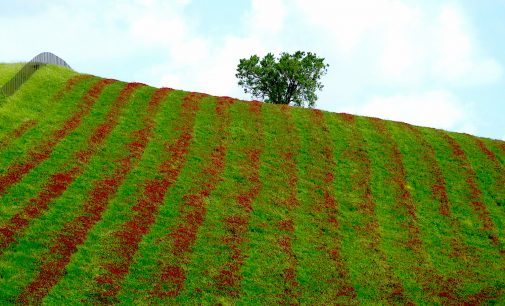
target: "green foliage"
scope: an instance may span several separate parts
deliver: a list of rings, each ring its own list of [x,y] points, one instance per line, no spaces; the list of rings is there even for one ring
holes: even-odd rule
[[[278,61],[272,53],[268,53],[265,57],[261,59],[255,54],[248,59],[241,59],[237,68],[237,72],[236,76],[239,80],[238,84],[243,87],[245,93],[249,93],[254,97],[262,99],[269,103],[284,104],[292,104],[298,106],[303,106],[314,107],[315,103],[317,99],[316,90],[322,90],[323,86],[319,80],[322,76],[326,74],[328,65],[324,63],[324,58],[318,58],[315,53],[298,51],[293,54],[286,53],[282,53]]]

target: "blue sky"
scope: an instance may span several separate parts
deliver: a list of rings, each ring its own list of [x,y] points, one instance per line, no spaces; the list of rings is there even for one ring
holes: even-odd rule
[[[23,0],[16,1],[0,0],[0,35],[2,39],[0,62],[27,61],[40,52],[49,51],[59,55],[78,71],[128,81],[138,81],[153,85],[250,99],[237,84],[235,72],[239,59],[255,54],[301,50],[314,52],[331,66],[322,81],[325,86],[315,107],[325,110],[360,114],[505,140],[505,0],[464,1],[334,0],[154,0],[119,1]]]

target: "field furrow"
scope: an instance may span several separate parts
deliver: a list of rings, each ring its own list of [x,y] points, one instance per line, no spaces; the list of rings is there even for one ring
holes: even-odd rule
[[[483,140],[478,138],[463,134],[450,135],[460,146],[465,153],[466,158],[474,174],[475,183],[482,192],[480,198],[489,214],[490,221],[493,223],[498,242],[493,242],[494,246],[498,245],[502,259],[505,259],[505,252],[504,248],[505,238],[505,210],[503,206],[505,205],[505,169],[499,161],[497,156]],[[488,233],[488,235],[493,235],[493,233]]]
[[[283,302],[287,304],[297,303],[301,294],[297,277],[298,261],[297,256],[293,247],[293,241],[296,240],[294,210],[299,207],[299,202],[297,196],[298,175],[297,171],[296,160],[299,148],[299,138],[293,120],[292,116],[287,105],[281,106],[281,123],[286,126],[280,129],[285,129],[284,140],[285,146],[281,143],[277,143],[279,146],[273,156],[278,156],[280,164],[279,171],[286,174],[286,183],[282,185],[286,188],[278,193],[286,198],[276,198],[277,205],[285,208],[285,213],[277,223],[277,227],[280,233],[276,233],[277,239],[277,243],[281,248],[285,256],[286,267],[282,271],[284,282],[281,288],[281,294]],[[273,181],[275,173],[270,173],[271,177],[267,181]]]
[[[234,139],[227,146],[223,172],[220,175],[221,181],[206,199],[206,209],[205,218],[200,226],[191,251],[187,256],[186,279],[183,289],[176,300],[182,303],[196,299],[212,303],[220,297],[232,301],[242,294],[241,289],[242,276],[240,271],[246,257],[248,243],[248,225],[256,198],[262,187],[259,177],[259,167],[263,144],[262,139],[263,135],[261,117],[261,104],[253,103],[247,105],[239,103],[232,106],[229,111],[229,134],[225,135],[227,140]]]
[[[496,227],[487,207],[483,199],[483,193],[477,182],[477,176],[471,165],[465,152],[456,140],[446,133],[440,132],[451,148],[453,157],[458,160],[465,176],[465,180],[468,186],[468,197],[467,199],[473,210],[480,220],[482,227],[481,229],[483,233],[492,243],[502,256],[505,256],[505,251],[498,235]]]
[[[239,146],[236,150],[239,154],[243,154],[245,158],[235,162],[240,174],[244,179],[243,184],[237,184],[234,191],[232,189],[228,196],[236,201],[230,205],[236,206],[237,210],[234,214],[227,215],[222,220],[226,234],[221,237],[221,241],[225,245],[227,249],[224,253],[228,253],[226,257],[229,257],[228,261],[218,267],[219,274],[213,278],[217,288],[222,294],[237,297],[240,293],[240,283],[242,279],[240,271],[245,259],[245,255],[243,251],[243,245],[245,241],[249,223],[250,215],[253,208],[253,203],[261,189],[262,185],[259,176],[259,168],[260,156],[262,152],[263,143],[262,139],[261,106],[260,102],[252,102],[249,107],[251,126],[250,130],[256,132],[247,139],[247,144],[243,144],[236,142]],[[229,160],[228,164],[234,163]]]
[[[382,156],[382,160],[374,160],[377,164],[375,169],[378,173],[379,162],[384,167],[386,175],[382,177],[380,183],[376,181],[376,185],[383,184],[387,185],[385,194],[380,195],[376,188],[374,197],[381,202],[383,213],[387,213],[389,216],[390,234],[395,236],[387,237],[394,240],[390,241],[393,248],[402,250],[405,254],[400,256],[408,256],[408,259],[402,261],[409,267],[395,266],[397,272],[402,274],[410,287],[406,293],[414,300],[421,298],[436,304],[441,297],[445,297],[452,290],[453,280],[444,278],[435,268],[429,255],[426,251],[420,224],[419,213],[411,193],[412,188],[407,181],[407,175],[404,163],[404,158],[398,145],[384,122],[375,118],[371,118],[370,123],[373,127],[378,138],[382,142],[381,149],[374,152],[376,157]],[[395,256],[399,256],[397,250]]]
[[[340,205],[335,197],[334,182],[337,165],[334,158],[331,135],[323,113],[317,109],[299,115],[298,128],[302,135],[301,139],[302,143],[299,166],[299,178],[298,187],[300,207],[306,215],[305,219],[296,221],[297,233],[305,232],[295,243],[293,247],[299,256],[299,266],[305,268],[305,273],[298,275],[301,290],[300,303],[306,303],[311,304],[319,301],[348,304],[356,303],[356,291],[350,280],[348,266],[342,255],[341,245],[342,237],[340,222],[341,216]],[[308,269],[314,273],[307,273]]]
[[[34,96],[37,100],[37,105],[30,105],[23,100],[14,96],[10,102],[5,105],[4,110],[0,112],[0,129],[4,137],[5,145],[0,148],[0,175],[6,172],[13,161],[19,161],[26,152],[40,144],[41,139],[46,139],[50,138],[52,133],[68,119],[68,114],[72,114],[81,102],[82,98],[97,79],[87,75],[77,75],[66,80],[59,89],[54,83],[48,86],[54,87],[51,92],[56,91],[50,96],[46,97]],[[36,124],[30,124],[27,122],[36,122]],[[15,113],[10,110],[15,108]]]
[[[161,249],[169,254],[168,258],[159,262],[159,271],[154,278],[154,288],[152,294],[161,299],[177,297],[183,290],[187,272],[185,267],[188,263],[191,250],[197,238],[197,232],[205,219],[207,211],[207,199],[222,180],[222,173],[225,167],[225,159],[228,146],[228,129],[230,122],[229,108],[234,102],[233,98],[219,97],[216,102],[215,112],[216,118],[215,134],[211,142],[213,146],[209,156],[201,156],[204,160],[200,172],[195,177],[191,188],[182,197],[182,201],[179,207],[179,215],[175,221],[175,225],[165,230],[169,233],[160,238]]]
[[[455,218],[452,212],[452,205],[453,205],[449,199],[446,182],[445,178],[436,158],[435,150],[427,140],[423,136],[421,132],[413,126],[404,124],[405,130],[410,131],[414,136],[416,140],[421,146],[423,154],[422,153],[421,159],[429,169],[428,171],[432,174],[433,178],[429,185],[431,189],[431,195],[438,203],[438,210],[440,215],[445,219],[444,226],[449,229],[448,233],[444,233],[443,237],[449,240],[443,244],[451,247],[449,252],[442,251],[443,253],[447,253],[454,258],[466,258],[470,256],[467,251],[467,247],[463,242],[461,235],[461,225],[459,220]]]
[[[117,124],[121,110],[128,101],[132,93],[142,84],[134,83],[129,83],[114,102],[106,116],[105,121],[97,126],[87,141],[88,145],[86,148],[75,153],[75,161],[69,170],[63,170],[50,175],[50,179],[41,192],[35,197],[30,199],[28,205],[24,206],[22,210],[11,218],[9,222],[0,228],[0,232],[3,236],[0,245],[0,253],[16,240],[15,236],[29,225],[31,220],[38,217],[48,209],[51,202],[63,194],[71,183],[82,173],[92,157],[101,147],[106,138]]]
[[[296,164],[296,159],[300,145],[298,133],[288,106],[284,105],[279,108],[271,109],[273,114],[265,118],[265,126],[271,127],[269,131],[271,135],[265,145],[264,163],[267,165],[261,179],[269,184],[263,187],[263,192],[256,206],[262,209],[258,212],[265,216],[277,215],[276,220],[270,220],[261,224],[254,224],[261,227],[263,235],[256,238],[258,245],[265,248],[253,250],[257,253],[267,252],[271,254],[265,262],[261,262],[261,269],[256,268],[257,272],[268,273],[264,274],[250,275],[254,279],[261,279],[266,283],[276,284],[274,288],[270,288],[271,292],[264,301],[272,300],[278,303],[292,304],[297,303],[300,296],[300,290],[297,278],[298,260],[293,247],[293,243],[296,239],[294,214],[299,205],[297,194],[298,175]],[[245,300],[253,298],[254,294],[250,291]],[[256,260],[260,264],[259,258],[249,261],[252,265]],[[264,239],[270,235],[272,239]]]
[[[505,299],[505,142],[475,136],[368,117],[223,97],[100,78],[50,64],[42,66],[13,95],[0,97],[0,305],[344,305],[501,305]],[[7,81],[23,66],[0,63],[0,79]]]
[[[13,130],[0,139],[0,151],[3,151],[3,149],[10,145],[13,141],[22,136],[30,129],[34,127],[37,123],[37,120],[32,119],[24,121],[20,124]]]
[[[475,211],[470,201],[471,191],[468,187],[468,179],[465,167],[461,165],[461,160],[454,155],[454,147],[447,140],[443,131],[428,129],[416,128],[430,145],[434,149],[435,157],[445,180],[445,188],[450,205],[450,226],[436,225],[436,220],[429,226],[438,228],[442,232],[448,230],[455,234],[455,238],[459,240],[456,245],[445,244],[446,249],[452,246],[454,252],[443,251],[439,252],[450,256],[449,260],[441,261],[438,265],[439,269],[448,277],[459,278],[459,284],[454,286],[463,302],[471,304],[478,299],[487,302],[496,301],[503,285],[505,274],[496,272],[502,269],[500,254],[489,238],[482,230],[482,222],[479,215]],[[441,233],[432,235],[429,239],[440,246],[440,240],[447,237]],[[423,199],[419,207],[425,207],[425,199]],[[423,174],[423,170],[416,165],[416,170]],[[493,282],[483,282],[482,279],[493,279]],[[434,261],[440,256],[433,256]],[[430,218],[424,222],[430,223]],[[430,249],[429,243],[425,248]]]
[[[132,131],[129,137],[132,141],[124,145],[124,150],[127,154],[116,161],[119,165],[112,174],[94,182],[94,186],[88,196],[88,200],[83,204],[82,214],[64,225],[63,229],[57,234],[54,244],[49,247],[51,254],[44,261],[36,278],[26,287],[18,298],[20,303],[40,303],[43,298],[63,275],[72,255],[82,243],[86,240],[89,230],[101,219],[103,212],[106,208],[109,201],[116,193],[128,174],[138,163],[151,137],[152,131],[155,125],[153,118],[157,114],[160,104],[171,90],[167,89],[160,89],[154,93],[149,103],[145,114],[142,120],[142,129]]]
[[[44,303],[60,303],[66,299],[75,303],[82,301],[97,301],[101,299],[101,293],[104,289],[102,284],[97,283],[96,277],[109,271],[102,267],[108,263],[119,259],[114,252],[117,240],[112,234],[123,229],[125,223],[132,219],[137,212],[132,209],[142,195],[143,185],[148,179],[157,177],[157,170],[166,156],[166,149],[165,142],[173,138],[171,127],[179,114],[179,109],[182,98],[187,94],[179,91],[170,91],[159,106],[159,110],[155,116],[151,139],[147,144],[140,160],[135,161],[138,165],[130,169],[123,181],[117,188],[116,192],[109,198],[107,205],[100,218],[88,231],[86,239],[77,249],[66,266],[66,272],[57,284],[52,288],[44,299]],[[102,151],[91,161],[89,171],[85,172],[72,187],[73,191],[81,189],[80,193],[90,195],[96,182],[111,176],[123,166],[119,162],[132,153],[129,151],[137,145],[134,140],[143,137],[138,132],[143,130],[143,122],[156,89],[149,87],[141,87],[135,94],[121,118],[121,122],[108,139],[106,150]],[[62,231],[65,225],[83,214],[86,202],[89,198],[74,198],[79,203],[71,213],[66,213],[53,232],[55,234],[45,243],[47,250],[57,242],[57,234]],[[58,209],[63,208],[73,198],[68,190],[65,194],[63,201],[59,201]],[[53,209],[52,219],[58,211]]]
[[[505,156],[505,142],[501,141],[495,141],[495,144],[496,142],[498,148],[501,150],[502,154],[504,154]]]
[[[372,176],[372,163],[368,154],[368,146],[357,124],[355,116],[344,114],[338,114],[334,116],[328,116],[330,130],[335,148],[335,157],[337,164],[335,179],[336,198],[339,199],[342,213],[341,223],[343,228],[342,239],[343,252],[349,264],[350,276],[354,283],[362,285],[356,289],[359,299],[363,301],[378,302],[389,304],[407,304],[412,302],[405,295],[405,291],[399,278],[395,274],[393,266],[388,260],[382,244],[383,237],[377,214],[377,205],[373,197],[371,184]],[[358,269],[352,267],[363,267]]]
[[[103,302],[114,298],[121,287],[121,283],[128,271],[133,258],[137,251],[142,237],[149,232],[149,228],[155,221],[159,206],[163,204],[165,194],[172,184],[176,181],[180,171],[185,163],[187,151],[191,141],[194,118],[202,95],[191,93],[185,97],[182,106],[183,110],[180,116],[180,123],[173,128],[178,132],[178,137],[171,142],[166,144],[166,158],[159,168],[157,177],[146,181],[141,184],[143,186],[135,204],[131,209],[133,214],[116,230],[112,232],[107,240],[108,252],[115,255],[103,260],[101,264],[102,272],[95,277],[97,300]]]
[[[500,162],[497,156],[494,152],[490,150],[486,144],[482,139],[474,137],[467,137],[468,141],[472,138],[475,143],[478,147],[481,152],[486,155],[487,163],[482,163],[481,159],[475,158],[473,165],[477,166],[478,165],[482,168],[479,176],[480,180],[483,184],[489,183],[490,185],[489,192],[497,206],[501,207],[501,208],[505,213],[505,167]],[[493,174],[492,174],[489,182],[484,179],[489,169],[493,169]],[[476,156],[472,154],[471,156]]]
[[[84,74],[80,74],[71,78],[66,82],[65,86],[58,91],[54,96],[51,101],[51,106],[54,106],[55,103],[57,103],[69,92],[78,84],[84,80],[86,80],[92,78],[92,76],[90,75]]]
[[[29,149],[25,157],[12,163],[4,174],[0,175],[0,197],[6,192],[8,188],[21,180],[23,176],[29,172],[43,161],[49,158],[55,146],[71,132],[79,126],[82,120],[91,110],[91,109],[97,100],[103,89],[114,81],[107,79],[102,79],[95,84],[86,94],[83,98],[76,111],[57,129],[47,138],[33,148]]]
[[[480,288],[480,275],[477,273],[481,259],[479,255],[472,251],[470,245],[465,242],[464,226],[454,212],[458,207],[450,200],[447,182],[441,167],[437,159],[435,149],[419,129],[402,123],[389,126],[394,135],[403,156],[406,174],[407,185],[411,187],[411,195],[415,203],[426,203],[427,205],[416,205],[417,209],[418,221],[421,231],[424,248],[431,259],[433,266],[438,272],[439,276],[433,276],[441,290],[440,292],[432,292],[438,296],[438,303],[453,304],[461,304],[470,302],[471,297],[467,297],[468,288]]]

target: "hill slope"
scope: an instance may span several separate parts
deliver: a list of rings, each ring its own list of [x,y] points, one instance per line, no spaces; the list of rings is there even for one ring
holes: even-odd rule
[[[321,304],[325,303],[364,304],[504,303],[505,296],[505,142],[370,118],[258,103],[152,87],[83,75],[58,67],[44,66],[12,97],[0,99],[0,302],[5,303],[89,304],[104,303],[188,303],[257,304],[286,303]],[[17,70],[10,65],[0,65],[0,80],[7,81]]]

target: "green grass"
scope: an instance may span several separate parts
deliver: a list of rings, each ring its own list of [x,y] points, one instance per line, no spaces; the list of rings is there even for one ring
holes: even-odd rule
[[[368,305],[409,304],[505,304],[505,142],[371,118],[267,104],[257,105],[242,101],[227,105],[226,99],[210,96],[200,97],[181,91],[171,91],[162,101],[157,112],[147,113],[155,88],[144,86],[137,88],[118,112],[116,125],[99,145],[92,142],[126,84],[116,81],[103,89],[92,108],[64,138],[53,144],[49,155],[0,193],[0,246],[8,239],[8,229],[15,228],[18,214],[30,221],[15,233],[13,241],[0,249],[0,305],[22,302],[45,263],[60,260],[64,250],[69,258],[55,284],[29,297],[28,302],[50,304],[182,304],[264,305],[269,304],[359,304]],[[86,77],[57,96],[78,73],[51,65],[41,68],[11,97],[0,97],[0,186],[21,169],[79,108],[84,96],[101,78]],[[131,143],[139,138],[147,116],[153,116],[152,133],[140,156],[133,158],[131,166],[97,220],[86,229],[84,241],[72,249],[70,244],[55,252],[58,242],[81,218],[89,216],[86,203],[102,181],[122,171],[121,160],[133,154]],[[50,192],[55,174],[79,168],[60,195],[52,199],[39,215],[30,216],[29,209],[36,199]],[[150,220],[144,228],[137,228],[138,244],[133,236],[124,241],[119,235],[135,220],[143,220]],[[0,64],[0,84],[5,83],[21,68],[22,64]],[[173,179],[165,190],[151,191],[150,182]],[[156,203],[155,195],[161,195],[160,204],[147,212],[138,207],[138,203]],[[80,162],[75,157],[90,149],[91,159]],[[181,147],[185,136],[191,138],[187,147]],[[113,270],[124,263],[126,271]]]
[[[135,123],[134,118],[139,112],[139,106],[146,101],[147,94],[142,94],[138,99],[141,103],[131,103],[132,110],[127,110],[123,123],[115,130],[104,147],[108,149],[98,153],[90,163],[79,177],[72,183],[64,194],[51,203],[50,209],[44,214],[33,222],[18,243],[3,256],[1,265],[8,266],[10,273],[28,275],[32,276],[38,266],[37,259],[47,256],[48,247],[55,237],[55,233],[67,222],[71,221],[79,210],[82,203],[92,186],[90,182],[104,175],[113,167],[117,156],[118,147],[125,138],[121,137],[124,132],[123,125]],[[105,91],[103,97],[89,117],[90,120],[82,123],[82,127],[69,136],[55,150],[47,163],[43,163],[27,176],[17,185],[14,191],[6,195],[5,199],[9,200],[8,196],[12,194],[20,194],[16,190],[31,189],[29,193],[24,193],[24,198],[36,197],[44,185],[45,181],[39,178],[43,177],[47,178],[47,173],[62,172],[75,164],[74,152],[85,149],[87,145],[85,140],[90,137],[92,127],[97,125],[102,119],[107,107],[111,104],[111,100],[115,98],[119,89],[125,84],[118,84],[110,87],[110,91]],[[19,284],[12,282],[8,286],[18,290],[26,286],[31,277],[19,278],[19,280],[25,283]],[[24,257],[22,262],[17,260],[17,254],[25,252],[31,256]],[[28,201],[17,200],[17,210]],[[2,217],[8,218],[13,213],[5,213]],[[39,235],[40,231],[44,231],[46,235]],[[23,187],[28,185],[32,188]]]
[[[242,268],[244,294],[239,300],[240,304],[259,303],[293,302],[293,295],[297,294],[298,289],[285,280],[285,271],[293,266],[293,258],[279,245],[279,241],[283,236],[293,238],[294,234],[288,230],[280,228],[280,222],[293,219],[297,204],[289,202],[291,196],[296,195],[296,191],[291,187],[298,182],[290,180],[297,174],[295,163],[299,142],[292,117],[288,116],[277,107],[265,104],[262,110],[264,135],[260,169],[260,180],[271,184],[262,184],[261,191],[253,204],[253,208],[250,218],[249,225],[247,257]],[[283,294],[287,290],[290,294]],[[286,155],[293,152],[292,156]]]
[[[233,106],[230,111],[233,124],[229,128],[229,135],[225,135],[229,141],[226,158],[226,169],[222,175],[223,180],[208,199],[207,204],[208,209],[205,220],[200,229],[198,239],[191,254],[187,269],[190,273],[188,275],[188,282],[178,301],[185,302],[200,300],[205,303],[211,303],[217,300],[223,303],[230,303],[234,299],[223,297],[219,279],[220,272],[227,267],[227,263],[233,262],[232,256],[233,252],[229,244],[225,240],[231,236],[225,222],[229,217],[238,217],[248,221],[251,212],[238,204],[237,197],[249,191],[253,186],[248,175],[254,170],[248,155],[249,150],[259,149],[264,145],[261,138],[261,129],[256,129],[258,123],[256,118],[252,117],[248,110],[248,105],[240,103]],[[247,253],[248,249],[245,243],[240,248],[241,253]],[[247,235],[240,236],[244,233],[236,233],[237,238],[247,240]],[[202,288],[209,288],[207,290],[200,292]],[[253,197],[253,205],[257,203]],[[230,290],[236,289],[229,285]]]
[[[24,65],[24,63],[18,63],[8,64],[0,63],[0,82],[1,86],[2,86],[12,78]]]

